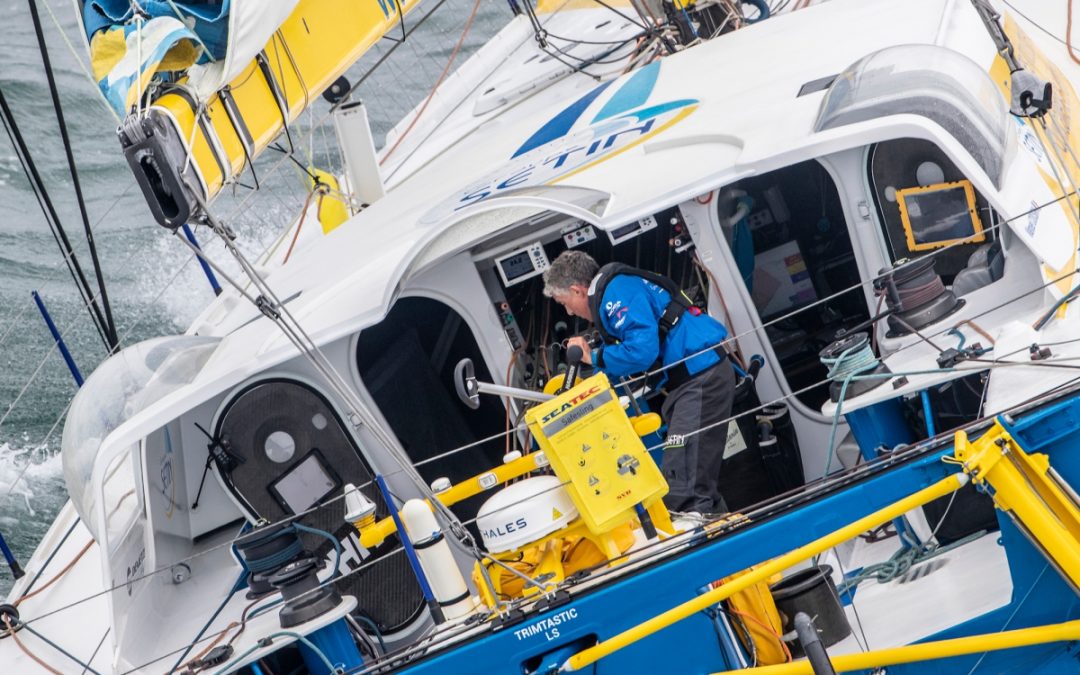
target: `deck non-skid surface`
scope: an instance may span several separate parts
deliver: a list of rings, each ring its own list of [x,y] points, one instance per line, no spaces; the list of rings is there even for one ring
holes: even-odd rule
[[[909,644],[1008,604],[1012,594],[1012,584],[1004,548],[998,544],[999,532],[992,532],[975,540],[913,567],[900,577],[884,584],[869,579],[860,585],[851,605],[845,607],[853,635],[828,649],[830,653],[841,654]],[[900,546],[896,538],[870,545],[859,539],[852,558],[860,566],[866,561],[883,560]]]

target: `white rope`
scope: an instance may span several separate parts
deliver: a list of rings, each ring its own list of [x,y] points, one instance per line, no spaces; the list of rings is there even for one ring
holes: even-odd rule
[[[143,11],[137,0],[131,0],[134,11],[134,18],[136,29],[136,41],[137,47],[136,54],[137,58],[136,105],[136,114],[139,119],[144,117],[142,105],[143,94],[142,85],[143,64],[142,47]]]
[[[101,101],[104,106],[118,124],[121,120],[117,113],[103,96],[97,81],[94,77],[89,67],[82,59],[62,27],[48,0],[41,0],[50,16],[57,31],[80,68],[92,85],[94,89],[98,94],[97,99]]]

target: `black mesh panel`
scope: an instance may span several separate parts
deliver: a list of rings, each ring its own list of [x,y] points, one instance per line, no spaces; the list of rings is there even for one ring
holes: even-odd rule
[[[217,429],[217,436],[230,445],[230,452],[244,460],[229,474],[235,490],[249,503],[259,517],[273,522],[294,514],[289,508],[290,499],[299,511],[305,510],[304,499],[328,501],[342,494],[341,485],[348,482],[361,487],[374,477],[330,406],[315,392],[292,381],[266,381],[244,391],[229,405]],[[404,554],[387,555],[401,546],[393,536],[364,561],[365,569],[338,582],[339,591],[358,598],[358,611],[374,620],[383,632],[393,632],[416,618],[423,604],[422,594]],[[344,555],[343,574],[357,567],[357,560],[348,553],[357,549],[349,538],[355,541],[356,528],[344,521],[344,500],[340,499],[301,518],[300,523],[332,533],[342,543]],[[304,533],[305,548],[333,560],[333,545],[325,538]],[[284,450],[267,454],[267,440],[273,432],[286,432],[295,446],[291,454]],[[377,488],[372,485],[360,489],[376,503],[378,519],[390,514]],[[304,464],[318,480],[288,481],[287,476],[296,477]],[[268,454],[275,454],[286,461],[274,461]]]

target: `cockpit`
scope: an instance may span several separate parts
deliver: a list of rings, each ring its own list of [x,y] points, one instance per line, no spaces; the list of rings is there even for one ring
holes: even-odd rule
[[[386,436],[357,420],[315,369],[299,357],[244,379],[147,434],[141,448],[129,453],[123,471],[146,480],[143,486],[126,484],[101,494],[72,490],[81,512],[109,525],[113,510],[96,502],[106,498],[122,513],[127,489],[147,496],[150,549],[156,565],[255,523],[300,518],[326,535],[305,533],[301,539],[319,558],[345,560],[347,592],[360,600],[357,614],[392,642],[417,634],[426,620],[423,598],[394,539],[369,550],[345,518],[343,491],[355,484],[382,519],[420,491],[395,457],[399,451],[427,487],[444,489],[538,450],[523,421],[534,400],[512,391],[543,392],[566,368],[569,338],[599,339],[595,329],[543,295],[543,274],[560,253],[572,249],[662,275],[727,328],[729,361],[747,383],[736,395],[720,481],[731,509],[746,509],[867,458],[837,411],[835,370],[823,356],[839,340],[860,333],[881,362],[901,354],[919,368],[933,368],[939,352],[924,345],[956,330],[962,341],[987,340],[1000,288],[1014,294],[1039,288],[1041,265],[1054,248],[1014,223],[1006,227],[1001,212],[1017,212],[1016,196],[999,190],[1016,152],[1013,128],[985,73],[971,81],[970,63],[932,50],[904,47],[870,56],[828,82],[812,145],[753,166],[731,166],[697,194],[638,197],[573,186],[537,186],[504,192],[458,210],[441,205],[419,220],[417,230],[428,232],[406,262],[380,318],[322,348]],[[986,414],[986,372],[974,370],[907,389],[889,384],[905,443],[923,439]],[[636,378],[614,384],[624,403],[639,412],[660,411],[668,393],[660,382]],[[107,428],[72,431],[73,458],[141,409],[133,397],[107,395],[118,402]],[[481,491],[451,508],[478,542],[485,538],[476,522],[491,495]],[[173,361],[195,367],[213,351],[215,341],[183,343]],[[462,364],[467,362],[476,381],[504,389],[474,398],[462,394]],[[68,482],[90,484],[92,460],[74,460]],[[643,441],[654,451],[664,439],[663,427]],[[390,498],[373,486],[379,476],[389,482]],[[925,68],[899,66],[908,56]],[[472,560],[456,550],[462,568]],[[180,480],[166,478],[165,464]],[[154,379],[142,376],[136,390]]]

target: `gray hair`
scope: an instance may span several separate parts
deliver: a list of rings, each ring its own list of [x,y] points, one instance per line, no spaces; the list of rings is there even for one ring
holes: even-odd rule
[[[569,293],[571,285],[589,286],[599,270],[599,265],[592,257],[583,251],[573,250],[567,250],[557,256],[550,266],[543,274],[544,286],[543,292],[545,296],[552,297]]]

